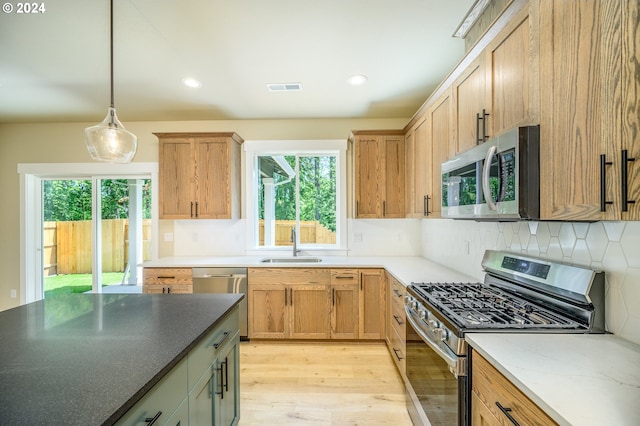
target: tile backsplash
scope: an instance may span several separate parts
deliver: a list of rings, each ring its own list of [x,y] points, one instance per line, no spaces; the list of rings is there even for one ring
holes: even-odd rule
[[[535,257],[579,265],[605,271],[606,283],[606,324],[607,330],[640,345],[640,222],[520,222],[504,223],[460,221],[445,219],[422,220],[422,255],[431,260],[467,274],[479,280],[484,277],[480,264],[485,249],[496,249],[525,254]]]

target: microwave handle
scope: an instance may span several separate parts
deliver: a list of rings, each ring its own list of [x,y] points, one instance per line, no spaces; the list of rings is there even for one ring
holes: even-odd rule
[[[497,206],[491,195],[490,184],[490,175],[491,161],[493,157],[497,152],[497,146],[493,146],[489,148],[486,156],[483,169],[482,178],[482,186],[483,192],[488,208],[493,211],[497,210]]]

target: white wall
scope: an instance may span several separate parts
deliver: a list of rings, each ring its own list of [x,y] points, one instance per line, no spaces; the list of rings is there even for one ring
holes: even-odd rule
[[[605,271],[606,283],[606,324],[607,330],[636,343],[640,343],[640,222],[597,222],[593,223],[547,222],[484,223],[469,221],[457,221],[446,219],[422,220],[422,253],[424,257],[465,273],[481,280],[483,276],[480,264],[485,249],[497,249],[580,265]]]

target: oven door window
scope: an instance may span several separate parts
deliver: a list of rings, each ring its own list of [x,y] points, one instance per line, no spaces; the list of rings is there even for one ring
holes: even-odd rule
[[[423,341],[410,324],[407,322],[406,359],[406,374],[411,386],[419,401],[422,408],[432,425],[459,425],[459,380],[449,370],[447,363]]]

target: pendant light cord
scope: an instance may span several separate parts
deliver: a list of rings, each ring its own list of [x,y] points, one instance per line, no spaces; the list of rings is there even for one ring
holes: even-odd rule
[[[111,108],[115,108],[114,105],[114,67],[113,63],[114,61],[113,38],[113,0],[110,0],[110,73],[111,95]]]

